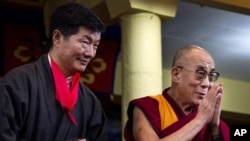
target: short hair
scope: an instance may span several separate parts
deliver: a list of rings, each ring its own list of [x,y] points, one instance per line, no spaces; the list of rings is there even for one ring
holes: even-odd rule
[[[55,10],[51,17],[49,29],[49,44],[52,45],[52,41],[53,31],[57,29],[63,34],[66,38],[74,34],[78,33],[79,29],[79,27],[85,27],[96,32],[104,32],[105,28],[105,27],[101,20],[100,19],[94,12],[82,5],[74,2],[70,2],[63,5],[62,5]]]

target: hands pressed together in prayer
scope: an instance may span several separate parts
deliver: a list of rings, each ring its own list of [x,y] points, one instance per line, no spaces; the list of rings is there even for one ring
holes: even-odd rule
[[[210,127],[212,136],[216,136],[220,134],[219,131],[220,118],[221,110],[221,102],[223,91],[223,84],[221,83],[217,83],[219,84],[212,85],[207,95],[202,101],[200,104],[197,115],[198,117],[203,118],[203,121]]]

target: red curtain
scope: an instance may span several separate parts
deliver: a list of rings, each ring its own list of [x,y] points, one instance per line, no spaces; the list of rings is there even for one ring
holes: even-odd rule
[[[117,58],[119,51],[119,46],[117,42],[113,41],[106,40],[102,40],[98,48],[96,56],[91,62],[88,66],[85,72],[82,74],[81,81],[87,85],[90,89],[104,93],[111,94],[113,93],[113,86],[115,70]]]
[[[3,26],[4,36],[4,73],[8,72],[11,69],[18,66],[28,63],[32,62],[38,58],[41,54],[41,49],[39,45],[40,41],[40,39],[37,27],[28,26],[20,25],[5,25]]]

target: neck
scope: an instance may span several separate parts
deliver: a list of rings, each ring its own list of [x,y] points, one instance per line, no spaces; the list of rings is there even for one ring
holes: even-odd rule
[[[181,94],[176,90],[172,88],[170,88],[167,93],[168,93],[168,94],[181,108],[186,115],[190,114],[193,110],[193,107],[195,107],[191,104],[184,101],[183,102],[183,98]]]
[[[50,62],[52,58],[53,60],[57,65],[63,73],[65,77],[69,77],[74,75],[75,74],[71,74],[69,71],[68,72],[62,64],[61,64],[59,60],[53,52],[49,52]]]

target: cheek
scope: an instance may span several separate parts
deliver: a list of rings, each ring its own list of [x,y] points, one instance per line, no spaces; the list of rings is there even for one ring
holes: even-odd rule
[[[199,85],[199,81],[198,81],[193,78],[194,77],[189,75],[185,75],[181,78],[183,78],[182,81],[183,84],[187,87],[193,87]]]
[[[64,48],[66,50],[69,52],[80,52],[78,51],[82,50],[81,44],[78,42],[70,40],[71,41],[65,41]]]
[[[200,81],[195,80],[191,80],[193,81],[190,81],[190,85],[194,87],[196,87],[200,85]]]
[[[73,46],[69,46],[71,47],[68,49],[68,54],[71,54],[71,56],[74,55],[72,56],[76,55],[80,55],[83,54],[84,50],[81,46],[75,46],[77,45]]]
[[[184,86],[186,90],[189,94],[191,97],[193,92],[194,93],[196,88],[198,88],[199,84],[200,83],[194,80],[188,80],[190,81],[186,81],[186,84],[184,81]]]
[[[86,50],[81,47],[74,47],[76,48],[72,51],[79,54],[81,54]]]

